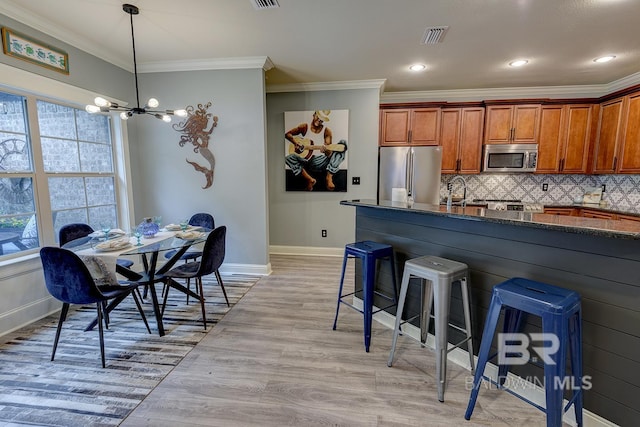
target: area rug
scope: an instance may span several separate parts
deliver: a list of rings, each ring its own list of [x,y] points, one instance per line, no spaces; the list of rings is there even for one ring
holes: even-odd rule
[[[206,304],[207,330],[203,328],[200,303],[192,300],[186,305],[186,296],[175,289],[171,289],[164,317],[165,337],[158,336],[151,304],[148,299],[143,306],[152,331],[148,333],[131,297],[129,297],[111,313],[109,329],[104,331],[106,368],[101,368],[98,330],[84,332],[84,328],[95,316],[95,306],[76,306],[65,321],[54,362],[50,361],[52,347],[58,320],[58,314],[50,316],[4,337],[0,350],[0,425],[78,426],[117,426],[218,322],[230,309],[226,304],[221,289],[214,279],[204,279]],[[222,279],[232,307],[256,283],[259,276],[223,275]]]

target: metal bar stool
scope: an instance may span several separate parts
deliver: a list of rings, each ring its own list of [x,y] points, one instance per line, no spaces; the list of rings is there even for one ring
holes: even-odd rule
[[[543,359],[546,400],[546,409],[514,393],[507,388],[505,390],[526,401],[547,414],[547,427],[561,427],[563,413],[573,404],[577,425],[582,426],[583,393],[581,387],[574,387],[582,384],[582,342],[581,319],[581,298],[577,292],[562,288],[521,278],[512,278],[494,287],[491,301],[484,328],[478,359],[478,364],[465,417],[469,421],[473,411],[481,383],[483,378],[495,384],[496,383],[483,375],[486,363],[496,355],[506,356],[498,353],[489,357],[489,352],[501,310],[505,308],[504,333],[518,333],[523,323],[523,314],[528,313],[542,317],[542,330],[552,342],[552,347],[545,347]],[[499,368],[498,385],[503,386],[509,365],[498,357]],[[574,390],[573,395],[567,406],[563,409],[563,390],[568,380]],[[571,378],[566,378],[566,354],[569,346],[571,365]]]
[[[436,375],[438,379],[438,400],[443,403],[446,381],[446,371],[447,353],[467,342],[471,371],[474,372],[474,363],[468,289],[468,269],[466,264],[434,256],[424,256],[406,261],[402,280],[391,349],[388,361],[388,367],[392,366],[397,339],[402,322],[402,315],[408,287],[411,276],[421,277],[423,298],[420,316],[421,342],[426,344],[432,301],[434,305],[434,317],[436,348]],[[449,323],[449,316],[451,289],[454,282],[460,282],[465,322],[465,329]],[[448,349],[448,329],[449,325],[465,333],[466,338]],[[426,286],[426,281],[430,282],[431,286]]]
[[[371,241],[361,241],[345,245],[344,255],[335,316],[333,330],[336,330],[339,309],[341,303],[346,305],[364,314],[364,340],[366,352],[369,352],[371,337],[372,318],[373,314],[397,304],[397,290],[395,269],[393,251],[393,246]],[[361,259],[363,268],[363,278],[362,289],[342,295],[344,278],[347,262],[351,258],[357,258]],[[383,294],[375,290],[376,267],[378,259],[388,259],[390,263],[391,269],[393,288],[393,297]],[[362,292],[363,309],[361,310],[343,299],[343,298]],[[377,295],[392,303],[373,312],[373,303],[374,295]]]

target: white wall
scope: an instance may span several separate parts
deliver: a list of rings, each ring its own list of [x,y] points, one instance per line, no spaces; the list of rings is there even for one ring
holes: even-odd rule
[[[265,274],[270,272],[268,253],[268,227],[264,76],[262,69],[173,72],[140,75],[141,100],[153,95],[161,102],[160,108],[182,108],[212,102],[208,112],[219,117],[218,125],[210,136],[209,147],[216,159],[213,185],[205,190],[205,177],[186,162],[186,158],[204,165],[208,164],[200,154],[194,153],[192,145],[178,146],[181,134],[170,125],[150,116],[135,116],[128,121],[135,217],[131,221],[137,225],[145,216],[162,215],[164,223],[176,222],[196,212],[208,212],[214,215],[216,226],[227,225],[227,249],[223,271],[230,271]],[[174,118],[173,123],[179,123],[178,118]]]
[[[379,89],[352,89],[285,93],[267,93],[268,163],[269,201],[269,242],[272,252],[293,252],[314,254],[333,253],[342,253],[345,244],[353,240],[355,236],[355,208],[339,205],[340,200],[363,198],[375,198],[377,189],[377,170],[379,103]],[[348,172],[347,192],[285,192],[285,180],[284,150],[285,144],[284,111],[306,111],[319,109],[349,109]],[[352,185],[350,179],[355,176],[361,177],[361,185]],[[321,229],[327,229],[327,238],[321,238]]]

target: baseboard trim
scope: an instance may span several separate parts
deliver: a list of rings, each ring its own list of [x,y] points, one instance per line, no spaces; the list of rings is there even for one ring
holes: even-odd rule
[[[271,245],[269,248],[269,253],[277,255],[296,255],[321,256],[342,257],[344,253],[344,248],[317,247],[295,246],[287,246]]]
[[[528,382],[522,393],[515,393],[523,398],[535,403],[543,407],[545,406],[545,394],[544,389],[531,382]],[[604,418],[583,408],[583,427],[618,427],[616,424]],[[454,348],[448,355],[448,361],[457,364],[470,372],[468,351],[458,348]],[[395,328],[395,316],[385,311],[381,311],[374,315],[374,320],[386,327],[392,330]],[[419,343],[420,341],[420,328],[410,324],[404,324],[402,327],[403,334],[414,339]],[[498,366],[489,362],[485,368],[484,375],[495,381],[498,375]],[[572,408],[563,415],[563,421],[572,426],[576,426],[575,415]],[[525,380],[511,373],[508,373],[507,383],[522,384]],[[435,350],[435,337],[429,333],[426,344],[431,350]],[[363,309],[362,300],[354,297],[353,304],[357,309]],[[567,405],[568,401],[564,399],[563,406]],[[477,363],[477,356],[474,356],[474,363]],[[379,309],[374,306],[374,312]]]

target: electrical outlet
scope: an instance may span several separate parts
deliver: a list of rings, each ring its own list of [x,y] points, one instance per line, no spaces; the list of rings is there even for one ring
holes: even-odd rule
[[[352,185],[360,185],[360,177],[352,177]]]
[[[328,230],[325,229],[321,230],[321,236],[324,238],[328,237],[327,236],[327,231]]]
[[[542,191],[548,191],[548,185],[547,183],[543,183],[542,186]]]
[[[606,185],[604,184],[601,185],[602,191],[603,193],[606,192]]]

